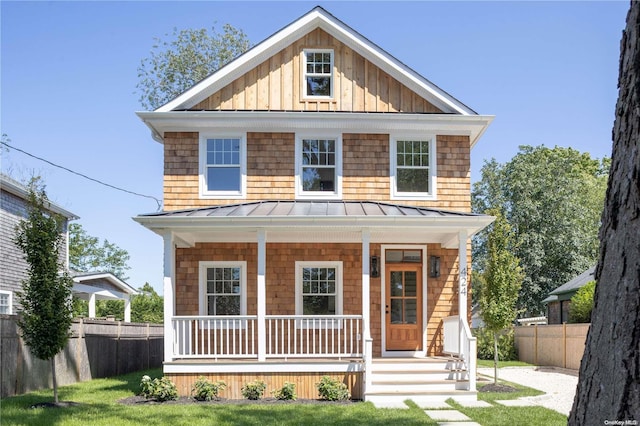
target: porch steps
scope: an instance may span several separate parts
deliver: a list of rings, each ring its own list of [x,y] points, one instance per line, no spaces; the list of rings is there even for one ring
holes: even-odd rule
[[[365,400],[377,403],[401,402],[409,399],[422,406],[442,402],[449,398],[454,398],[467,401],[476,399],[476,392],[466,391],[469,382],[467,372],[462,363],[457,359],[453,358],[438,357],[440,358],[379,358],[373,360],[371,375],[371,387],[366,391]]]

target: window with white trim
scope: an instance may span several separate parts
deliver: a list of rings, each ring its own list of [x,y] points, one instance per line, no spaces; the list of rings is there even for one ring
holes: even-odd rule
[[[6,291],[0,290],[0,314],[12,314],[12,292],[10,291]]]
[[[317,98],[329,98],[333,97],[333,68],[334,52],[330,49],[305,49],[303,52],[303,96]]]
[[[392,138],[390,153],[392,199],[435,199],[436,173],[435,138]]]
[[[296,194],[298,198],[325,199],[340,199],[342,191],[341,185],[342,177],[342,143],[340,137],[322,137],[318,136],[308,137],[301,136],[297,138],[295,151],[296,159]]]
[[[213,261],[209,262],[200,262],[199,266],[200,270],[200,302],[199,307],[200,315],[224,316],[231,315],[246,315],[246,262],[222,262]]]
[[[296,264],[296,282],[295,299],[296,315],[342,315],[342,262],[325,261],[311,262],[304,262],[298,261]]]
[[[204,198],[242,198],[246,193],[246,143],[244,137],[240,136],[201,136],[200,143],[200,195]]]

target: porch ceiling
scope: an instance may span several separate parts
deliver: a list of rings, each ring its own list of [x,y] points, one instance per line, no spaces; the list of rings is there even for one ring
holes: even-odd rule
[[[321,201],[263,201],[258,202],[219,206],[170,212],[161,212],[137,216],[133,219],[160,235],[171,233],[180,246],[191,246],[198,242],[256,242],[259,229],[267,230],[267,242],[362,242],[362,230],[369,230],[371,243],[439,243],[446,247],[458,247],[459,232],[465,231],[469,237],[481,230],[494,220],[492,216],[446,211],[376,202]]]

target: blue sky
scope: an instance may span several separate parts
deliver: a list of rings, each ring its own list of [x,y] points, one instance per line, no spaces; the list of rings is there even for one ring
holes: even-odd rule
[[[627,1],[587,2],[265,2],[1,2],[1,129],[17,147],[110,184],[161,198],[163,169],[162,146],[151,139],[149,131],[133,112],[141,109],[135,89],[140,60],[148,56],[155,39],[178,29],[221,27],[225,22],[243,30],[255,44],[319,5],[479,113],[497,116],[472,153],[472,181],[478,180],[483,162],[493,157],[502,163],[516,155],[519,145],[568,146],[600,158],[611,155],[611,135],[617,91],[619,44],[629,5]],[[2,152],[0,170],[22,181],[35,173],[44,177],[50,199],[81,217],[79,221],[90,234],[116,244],[131,253],[128,283],[137,288],[148,282],[162,292],[162,239],[131,220],[136,214],[156,211],[156,202],[108,189],[13,151]]]

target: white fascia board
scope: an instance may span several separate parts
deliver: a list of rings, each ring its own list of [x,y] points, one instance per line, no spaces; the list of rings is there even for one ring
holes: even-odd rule
[[[28,202],[29,195],[28,188],[20,183],[15,181],[7,176],[0,175],[0,188]],[[59,214],[65,217],[69,220],[75,220],[80,218],[78,216],[55,204],[48,200],[48,205],[44,208],[54,213]]]
[[[215,231],[243,230],[251,232],[261,228],[272,229],[281,231],[286,230],[295,232],[298,228],[302,232],[311,228],[320,228],[325,227],[347,229],[377,228],[388,229],[411,228],[430,229],[448,232],[456,232],[465,228],[470,236],[481,230],[491,223],[495,218],[491,216],[481,215],[477,216],[453,217],[446,218],[438,217],[343,217],[311,216],[293,217],[289,216],[277,217],[177,217],[139,216],[134,218],[135,221],[157,233],[163,233],[169,230],[178,233],[182,232]]]
[[[321,8],[317,8],[263,41],[168,103],[156,109],[155,112],[167,112],[180,109],[188,109],[210,96],[317,27],[322,29],[367,59],[415,92],[445,112],[466,115],[476,115],[477,113],[401,62],[360,34]]]
[[[344,133],[377,133],[388,134],[394,132],[405,132],[427,133],[439,135],[469,135],[472,148],[493,120],[495,116],[487,115],[423,114],[396,113],[308,112],[264,111],[173,111],[164,113],[158,112],[136,112],[142,121],[151,129],[155,139],[162,143],[162,138],[165,132],[195,132],[216,131],[233,129],[242,131],[279,132],[292,132],[308,130],[318,131],[339,129]]]
[[[73,293],[81,294],[94,295],[99,299],[108,300],[122,300],[126,299],[126,294],[112,290],[105,289],[77,283],[74,283],[72,290]]]
[[[137,295],[138,293],[135,289],[128,284],[121,280],[116,276],[110,273],[86,273],[88,274],[77,275],[72,279],[76,283],[81,283],[90,280],[103,279],[120,289],[125,293],[131,295]]]

